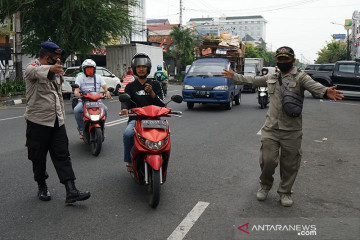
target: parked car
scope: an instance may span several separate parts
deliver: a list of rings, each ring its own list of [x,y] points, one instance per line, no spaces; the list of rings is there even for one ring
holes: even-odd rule
[[[77,76],[81,71],[79,66],[77,67],[71,67],[67,68],[64,74],[64,81],[62,84],[62,94],[66,96],[72,94],[72,89],[71,84],[74,84]],[[119,78],[117,77],[107,69],[103,67],[96,67],[96,74],[102,76],[108,87],[112,87],[115,89],[114,94],[118,94],[118,91],[121,87],[121,83]],[[101,93],[105,90],[101,89]]]
[[[332,71],[333,71],[335,63],[329,63],[327,64],[315,64],[317,65],[316,69],[307,69],[307,67],[304,71],[311,77],[315,74],[318,74],[320,72],[325,72],[324,74],[328,73],[329,77],[330,76]]]
[[[329,69],[327,70],[317,71],[313,74],[311,76],[314,80],[328,87],[330,86],[337,85],[339,90],[344,91],[344,96],[349,97],[360,97],[360,63],[353,61],[338,61],[334,64],[324,64],[324,68]],[[331,67],[333,69],[331,72]]]

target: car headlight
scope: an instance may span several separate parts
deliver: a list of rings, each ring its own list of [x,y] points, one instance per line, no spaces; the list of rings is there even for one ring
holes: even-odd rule
[[[228,90],[228,86],[227,85],[223,85],[221,86],[217,86],[212,89],[214,90]]]
[[[141,143],[148,148],[152,150],[157,150],[162,148],[167,142],[169,138],[169,136],[168,136],[164,139],[160,141],[156,142],[151,141],[142,137],[138,132],[137,135]]]
[[[194,89],[194,87],[190,85],[183,85],[183,89]]]

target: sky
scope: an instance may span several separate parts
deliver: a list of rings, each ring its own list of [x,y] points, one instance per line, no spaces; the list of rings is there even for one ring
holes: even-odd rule
[[[267,22],[266,27],[266,39],[268,50],[275,51],[277,48],[285,45],[293,48],[297,59],[304,63],[313,63],[318,57],[317,52],[324,47],[332,40],[332,34],[346,34],[346,30],[344,29],[345,19],[351,19],[354,11],[356,10],[360,11],[360,0],[250,0],[182,0],[183,10],[183,19],[182,24],[186,25],[190,18],[243,16],[260,15],[264,17]],[[145,0],[146,14],[146,19],[168,19],[171,24],[178,24],[180,21],[180,0]]]

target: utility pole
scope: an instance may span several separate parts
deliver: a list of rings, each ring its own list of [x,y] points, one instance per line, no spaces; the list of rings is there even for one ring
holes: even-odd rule
[[[16,78],[21,79],[22,79],[23,75],[22,68],[22,56],[21,49],[22,51],[21,44],[21,29],[20,16],[20,12],[18,11],[13,15],[14,19],[14,23],[15,41],[15,62],[16,74]]]
[[[183,7],[183,3],[182,0],[180,0],[180,20],[179,18],[180,24],[179,25],[181,29],[182,27],[182,16],[183,12],[182,14]]]

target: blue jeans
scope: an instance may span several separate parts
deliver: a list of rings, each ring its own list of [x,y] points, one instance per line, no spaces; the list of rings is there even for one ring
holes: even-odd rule
[[[77,122],[79,134],[82,134],[83,132],[84,125],[83,124],[83,103],[80,99],[77,104],[74,108],[74,113],[76,122]],[[108,108],[103,104],[105,112],[105,119],[106,121],[107,117]],[[105,124],[104,126],[104,132],[105,130]]]
[[[131,162],[131,158],[130,153],[131,150],[134,145],[134,131],[135,121],[137,120],[133,120],[129,122],[125,130],[123,135],[124,153],[124,162],[129,163]]]

